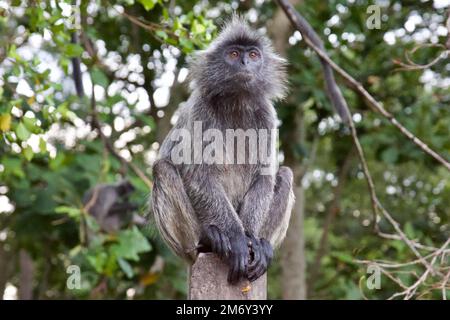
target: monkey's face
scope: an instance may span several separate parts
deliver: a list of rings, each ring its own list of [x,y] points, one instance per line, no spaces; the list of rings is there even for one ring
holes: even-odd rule
[[[223,55],[224,62],[226,63],[228,69],[228,73],[231,77],[233,79],[238,82],[251,82],[256,79],[261,70],[263,62],[263,56],[261,51],[258,47],[251,45],[238,45],[232,44],[225,49]]]
[[[244,38],[239,38],[221,45],[207,55],[207,59],[205,71],[203,74],[202,83],[208,84],[207,86],[219,89],[222,96],[241,94],[256,93],[262,87],[261,82],[266,78],[264,65],[265,59],[264,53],[256,40]]]
[[[193,89],[198,87],[205,98],[213,98],[220,97],[222,102],[224,97],[234,99],[240,96],[244,98],[264,97],[271,99],[281,98],[284,94],[286,81],[285,68],[285,60],[279,57],[273,50],[268,38],[251,29],[240,18],[234,18],[206,50],[199,52],[191,64],[190,75]]]

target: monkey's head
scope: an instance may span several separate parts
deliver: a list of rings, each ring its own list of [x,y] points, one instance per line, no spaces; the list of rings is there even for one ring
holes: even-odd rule
[[[282,98],[285,92],[286,79],[285,68],[286,61],[275,53],[269,39],[265,36],[250,28],[243,19],[235,15],[224,27],[220,34],[207,49],[198,53],[191,66],[191,73],[192,85],[194,89],[199,89],[202,95],[210,97],[235,97],[240,95],[265,97],[271,100]]]
[[[135,191],[135,187],[127,180],[123,180],[117,183],[117,190],[119,195],[123,197],[126,197]]]

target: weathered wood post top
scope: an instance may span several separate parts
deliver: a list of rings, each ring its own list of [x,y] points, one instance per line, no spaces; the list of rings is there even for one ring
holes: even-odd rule
[[[228,266],[214,254],[210,253],[200,253],[195,263],[190,267],[189,274],[189,286],[188,299],[193,300],[263,300],[267,299],[267,274],[262,275],[259,279],[252,283],[247,280],[241,280],[237,285],[232,285],[227,282]]]

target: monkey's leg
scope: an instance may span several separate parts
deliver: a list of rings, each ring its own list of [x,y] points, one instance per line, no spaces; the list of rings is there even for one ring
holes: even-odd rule
[[[243,200],[239,213],[241,219],[246,232],[251,237],[259,237],[265,218],[268,213],[272,199],[274,184],[273,176],[259,174],[252,183]]]
[[[179,256],[189,261],[195,260],[196,254],[196,246],[199,240],[200,231],[196,216],[188,196],[185,190],[182,179],[173,163],[169,160],[165,159],[161,159],[156,161],[153,167],[153,172],[154,182],[152,196],[152,207],[156,224],[166,242],[173,251]]]
[[[273,247],[277,247],[280,245],[286,234],[290,218],[292,208],[295,199],[293,191],[293,174],[290,168],[284,166],[279,168],[276,179],[272,201],[268,213],[264,222],[260,233],[260,237],[267,239]]]
[[[249,267],[247,276],[250,281],[254,281],[265,273],[273,257],[273,247],[278,247],[285,236],[290,218],[294,197],[292,189],[293,173],[288,167],[281,167],[277,173],[272,200],[259,234],[260,239],[251,238],[253,253],[254,251],[254,259]]]

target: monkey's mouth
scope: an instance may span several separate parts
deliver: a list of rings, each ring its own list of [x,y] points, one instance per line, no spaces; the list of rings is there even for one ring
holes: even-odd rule
[[[247,71],[239,71],[235,73],[234,76],[235,77],[242,81],[249,81],[253,80],[253,76],[251,72]]]

